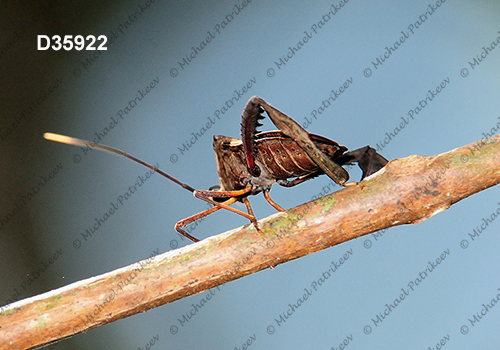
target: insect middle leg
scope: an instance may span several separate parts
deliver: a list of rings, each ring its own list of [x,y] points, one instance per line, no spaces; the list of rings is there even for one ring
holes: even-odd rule
[[[272,200],[269,193],[269,190],[265,190],[264,192],[264,196],[267,201],[277,210],[281,212],[285,211],[285,209],[284,209]]]

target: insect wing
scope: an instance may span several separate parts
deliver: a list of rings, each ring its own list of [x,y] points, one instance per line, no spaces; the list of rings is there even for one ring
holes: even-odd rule
[[[311,139],[308,132],[294,120],[285,114],[273,107],[263,100],[261,98],[255,97],[260,105],[263,107],[274,124],[286,135],[292,138],[327,175],[338,184],[342,186],[349,178],[347,171],[327,157],[324,153],[319,150]]]

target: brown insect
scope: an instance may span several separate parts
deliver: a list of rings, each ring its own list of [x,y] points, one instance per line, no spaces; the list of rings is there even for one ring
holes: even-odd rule
[[[223,208],[248,218],[258,230],[257,222],[247,197],[262,192],[267,201],[278,211],[285,211],[270,198],[269,191],[275,182],[282,186],[292,187],[322,174],[326,174],[339,185],[344,186],[349,177],[348,173],[342,166],[357,162],[363,173],[362,179],[376,172],[386,165],[388,161],[369,146],[348,152],[346,147],[340,145],[336,142],[318,135],[310,134],[295,121],[260,98],[253,96],[247,103],[242,115],[241,130],[242,140],[225,136],[215,135],[213,144],[220,184],[218,190],[197,190],[149,164],[127,153],[107,146],[94,144],[83,140],[55,134],[47,133],[43,136],[49,140],[80,146],[87,146],[125,156],[155,171],[193,193],[197,197],[213,205],[211,208],[177,222],[175,228],[178,232],[195,242],[199,241],[181,228]],[[258,132],[259,120],[265,118],[262,114],[264,110],[280,131]],[[246,205],[248,214],[229,206],[237,201],[241,201]]]

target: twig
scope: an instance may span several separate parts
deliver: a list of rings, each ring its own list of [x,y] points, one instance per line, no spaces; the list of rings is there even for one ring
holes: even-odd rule
[[[17,349],[29,349],[56,341],[87,330],[206,290],[256,272],[379,230],[398,225],[420,222],[446,209],[460,200],[500,182],[500,135],[432,157],[416,156],[393,160],[379,172],[356,185],[258,221],[262,232],[257,232],[253,225],[247,225],[209,238],[205,240],[105,274],[74,283],[65,287],[11,304],[0,316],[0,340],[2,348]]]

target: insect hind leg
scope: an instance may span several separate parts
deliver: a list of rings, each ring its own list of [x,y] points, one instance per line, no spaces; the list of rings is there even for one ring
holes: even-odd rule
[[[347,152],[335,160],[336,163],[340,165],[348,165],[356,162],[362,171],[363,172],[361,180],[368,176],[372,175],[384,167],[388,162],[388,160],[377,152],[375,149],[369,146],[367,146],[351,151]]]

